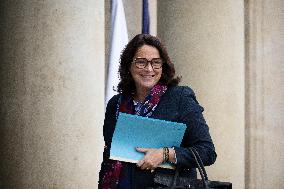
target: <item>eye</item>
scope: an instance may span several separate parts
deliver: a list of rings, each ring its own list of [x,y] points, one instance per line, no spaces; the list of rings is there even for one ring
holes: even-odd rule
[[[162,64],[162,59],[156,58],[158,59],[153,59],[152,62],[154,64]]]
[[[141,58],[135,60],[136,65],[137,64],[146,64],[148,62],[144,59],[139,59]]]

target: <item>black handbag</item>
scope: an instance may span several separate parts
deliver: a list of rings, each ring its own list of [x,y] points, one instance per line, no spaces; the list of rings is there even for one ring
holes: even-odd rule
[[[179,174],[179,170],[176,170],[174,175],[165,174],[161,173],[156,173],[154,180],[155,184],[161,185],[160,186],[148,188],[149,189],[232,189],[232,183],[228,182],[212,181],[209,180],[205,169],[202,161],[198,153],[194,148],[190,148],[198,167],[197,167],[201,177],[201,179],[191,179],[187,177],[180,177]]]

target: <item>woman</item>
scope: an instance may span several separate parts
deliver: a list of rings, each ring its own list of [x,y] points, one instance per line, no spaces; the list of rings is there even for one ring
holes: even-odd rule
[[[205,165],[210,165],[214,163],[217,156],[210,136],[208,127],[202,115],[203,109],[198,103],[192,90],[188,87],[177,86],[181,78],[175,76],[175,69],[164,46],[158,38],[147,34],[138,34],[128,43],[121,56],[120,67],[119,71],[121,80],[118,86],[118,92],[120,93],[109,100],[106,111],[103,131],[105,143],[104,157],[100,174],[99,188],[122,189],[143,189],[147,187],[154,186],[154,176],[159,172],[173,172],[173,170],[158,168],[159,165],[164,162],[169,162],[175,165],[181,171],[180,174],[196,179],[196,164],[192,155],[188,147],[193,147],[197,150]],[[158,119],[183,123],[187,126],[182,142],[181,147],[166,147],[158,149],[150,148],[135,148],[146,155],[136,164],[110,160],[109,156],[112,138],[115,127],[117,116],[119,112],[123,112]]]

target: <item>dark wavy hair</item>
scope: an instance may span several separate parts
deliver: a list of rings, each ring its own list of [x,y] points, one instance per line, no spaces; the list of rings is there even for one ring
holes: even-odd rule
[[[130,95],[136,92],[136,89],[134,81],[131,74],[129,70],[134,57],[138,49],[144,45],[147,45],[152,46],[158,49],[160,56],[163,61],[162,71],[162,75],[159,81],[159,83],[166,85],[169,87],[172,86],[177,86],[180,81],[180,77],[175,77],[175,70],[174,66],[169,57],[165,46],[163,44],[160,39],[151,35],[147,34],[138,34],[129,42],[123,51],[120,58],[120,65],[119,69],[120,79],[121,79],[118,85],[117,90],[119,93],[126,95]]]

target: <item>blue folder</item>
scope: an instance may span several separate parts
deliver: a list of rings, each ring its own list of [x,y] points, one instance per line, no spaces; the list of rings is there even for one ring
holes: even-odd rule
[[[186,128],[185,124],[150,118],[134,115],[123,113],[119,113],[118,118],[113,136],[110,153],[110,159],[123,161],[127,162],[136,163],[144,157],[144,153],[138,152],[135,149],[135,147],[150,148],[160,148],[165,147],[180,146]],[[161,167],[169,167],[165,165]]]

